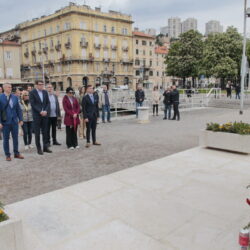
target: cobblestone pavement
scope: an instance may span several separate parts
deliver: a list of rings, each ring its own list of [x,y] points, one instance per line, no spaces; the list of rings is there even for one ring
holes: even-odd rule
[[[110,124],[102,124],[98,125],[97,136],[98,140],[103,144],[99,147],[93,146],[89,149],[85,149],[85,140],[79,140],[80,150],[69,151],[65,145],[65,131],[58,132],[58,139],[63,145],[59,147],[52,147],[53,154],[46,154],[43,156],[38,156],[35,149],[26,152],[22,151],[24,147],[21,139],[20,147],[21,151],[25,157],[25,160],[14,160],[11,162],[6,162],[3,154],[2,142],[0,146],[0,200],[6,204],[11,203],[31,197],[87,180],[160,158],[198,145],[198,137],[200,129],[204,128],[206,123],[210,121],[219,121],[224,122],[238,120],[250,121],[250,111],[245,112],[243,116],[238,116],[238,110],[220,109],[198,109],[200,110],[187,111],[181,113],[181,121],[174,121],[162,120],[162,114],[158,117],[151,117],[151,123],[147,124],[138,124],[134,118],[130,119],[117,120]]]

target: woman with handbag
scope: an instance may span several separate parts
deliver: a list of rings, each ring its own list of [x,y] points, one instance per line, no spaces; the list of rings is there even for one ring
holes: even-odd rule
[[[77,129],[80,122],[79,118],[80,108],[79,104],[77,100],[74,96],[74,90],[70,87],[69,86],[66,90],[66,94],[63,99],[63,107],[65,112],[64,123],[66,127],[66,143],[68,148],[72,150],[77,149],[79,149],[77,137]]]

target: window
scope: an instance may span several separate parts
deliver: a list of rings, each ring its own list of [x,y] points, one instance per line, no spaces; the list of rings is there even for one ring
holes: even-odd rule
[[[87,51],[86,48],[83,48],[82,51],[82,58],[85,59],[86,59],[87,55]]]
[[[146,55],[146,51],[144,49],[143,51],[143,55],[145,56]]]
[[[127,60],[128,58],[128,54],[129,53],[125,52],[123,54],[123,59]]]
[[[47,34],[47,32],[45,28],[44,30],[44,36],[48,35]]]
[[[116,44],[116,39],[114,38],[113,37],[111,42],[112,46],[115,46]]]
[[[137,39],[136,42],[137,46],[139,43],[139,41]]]
[[[116,59],[116,52],[114,51],[112,51],[112,59]]]
[[[98,45],[99,45],[99,37],[97,36],[95,36],[94,41],[95,44]]]
[[[149,76],[153,76],[153,71],[149,71]]]
[[[135,65],[139,66],[140,64],[140,60],[138,59],[135,60]]]
[[[150,67],[152,67],[152,61],[150,59]]]
[[[95,57],[98,58],[100,57],[100,52],[101,51],[97,50],[95,52]]]
[[[98,72],[100,71],[100,64],[99,63],[95,63],[95,71]]]
[[[56,32],[60,32],[60,25],[57,25],[56,28]]]
[[[127,28],[122,28],[122,34],[127,35],[128,33],[128,32]]]
[[[70,22],[66,22],[64,25],[64,30],[68,30],[72,27],[71,26]]]
[[[54,42],[52,38],[50,41],[50,47],[53,48],[54,46]]]
[[[107,46],[108,44],[108,38],[106,37],[104,37],[104,45]]]
[[[107,32],[107,26],[105,25],[103,25],[103,32]]]
[[[115,33],[115,27],[113,25],[111,28],[111,33]]]
[[[57,71],[59,74],[62,70],[62,69],[61,65],[57,65]]]
[[[108,50],[104,50],[104,59],[108,59]]]
[[[7,76],[7,78],[12,77],[13,77],[13,69],[11,68],[7,68],[6,72]]]
[[[98,25],[97,22],[94,26],[94,31],[98,31]]]
[[[139,49],[136,49],[136,55],[139,55]]]
[[[152,56],[152,51],[150,51],[150,56]]]
[[[80,29],[87,29],[87,25],[86,22],[82,21],[80,23]]]
[[[159,76],[159,72],[157,70],[157,76]]]
[[[5,54],[5,59],[8,60],[12,60],[12,52],[10,51],[6,51]]]
[[[51,25],[50,30],[50,34],[53,34],[53,27]]]
[[[147,44],[147,43],[144,39],[142,42],[143,47],[144,46],[148,45]]]
[[[136,70],[135,74],[137,75],[135,76],[140,76],[140,71],[138,70]]]
[[[150,40],[150,46],[152,46],[152,42]]]

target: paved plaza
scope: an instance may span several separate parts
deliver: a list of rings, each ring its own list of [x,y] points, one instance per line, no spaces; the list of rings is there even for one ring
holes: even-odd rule
[[[166,121],[162,120],[162,116],[156,117],[151,117],[151,123],[147,124],[138,124],[134,118],[128,119],[116,120],[111,124],[100,124],[98,128],[98,139],[102,144],[101,148],[92,146],[89,150],[84,147],[85,141],[81,140],[79,144],[81,148],[73,152],[68,150],[65,145],[65,131],[59,132],[59,141],[64,144],[60,147],[53,147],[54,154],[46,154],[43,156],[38,156],[35,149],[28,152],[23,152],[23,143],[20,147],[25,157],[25,160],[14,160],[10,162],[5,161],[2,149],[2,145],[0,145],[0,200],[6,204],[12,203],[61,188],[115,172],[127,168],[154,160],[194,147],[198,145],[198,137],[200,130],[204,128],[207,122],[214,121],[219,121],[224,122],[238,120],[242,120],[250,122],[250,112],[246,111],[243,116],[238,116],[238,110],[222,109],[208,109],[207,108],[190,111],[181,112],[181,121]]]

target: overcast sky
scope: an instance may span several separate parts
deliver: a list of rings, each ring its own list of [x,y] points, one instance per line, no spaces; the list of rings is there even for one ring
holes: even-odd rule
[[[167,20],[169,17],[176,16],[180,17],[182,20],[189,17],[194,17],[198,19],[198,31],[205,32],[205,23],[210,20],[216,20],[220,21],[224,28],[232,25],[238,28],[241,33],[242,31],[243,15],[243,0],[156,0],[158,1],[150,0],[77,0],[76,3],[81,4],[85,3],[92,7],[101,6],[103,11],[106,11],[110,9],[120,11],[127,14],[131,14],[135,22],[134,27],[139,27],[140,29],[151,28],[159,28],[167,25]],[[17,24],[26,20],[30,20],[33,18],[53,13],[56,10],[68,4],[70,1],[62,0],[0,0],[0,32],[12,28]],[[250,32],[250,25],[247,31]]]

